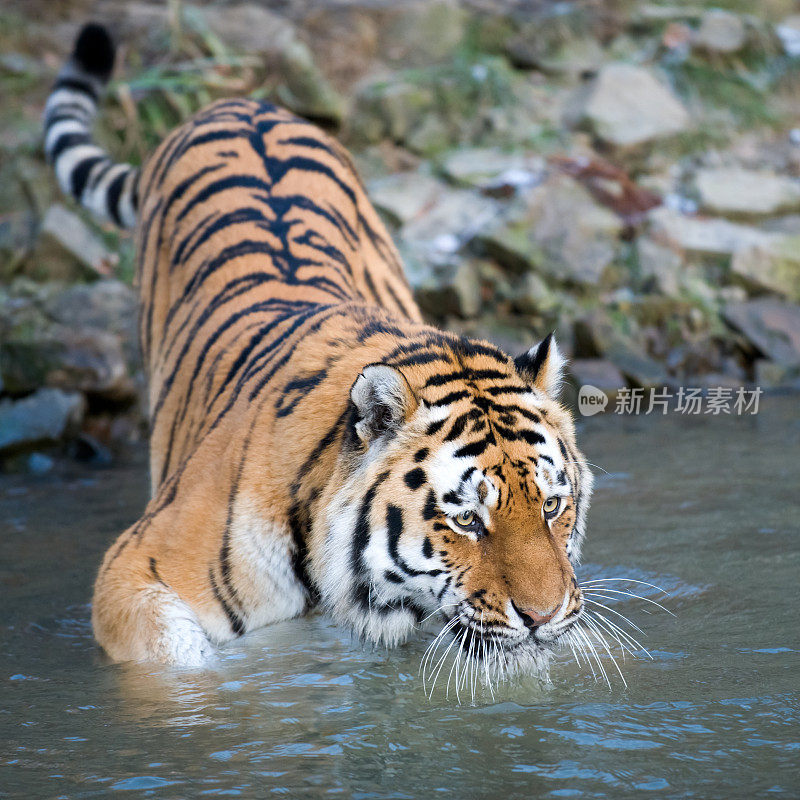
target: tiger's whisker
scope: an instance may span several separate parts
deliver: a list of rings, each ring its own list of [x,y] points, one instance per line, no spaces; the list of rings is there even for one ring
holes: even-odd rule
[[[597,625],[615,641],[620,648],[622,655],[623,663],[626,659],[626,653],[629,653],[634,659],[638,658],[631,648],[623,642],[618,634],[614,630],[610,628],[601,620],[595,616],[592,621]]]
[[[433,641],[429,646],[423,658],[423,662],[421,666],[423,678],[423,688],[425,688],[426,682],[426,675],[427,667],[434,657],[436,652],[443,641],[447,633],[458,621],[458,617],[453,617],[442,629]]]
[[[645,653],[652,660],[653,658],[647,649],[636,639],[602,614],[599,612],[594,612],[595,618],[600,619],[620,636],[626,640],[631,646]],[[637,657],[633,652],[631,654],[635,658]]]
[[[610,601],[623,602],[620,597],[609,594],[604,594],[603,591],[597,590],[584,592],[584,599],[586,599],[590,596],[597,597]],[[644,608],[640,609],[641,613],[649,615],[654,613],[646,608]]]
[[[655,589],[668,596],[668,592],[660,586],[647,582],[636,579],[619,577],[615,577],[613,578],[607,578],[593,579],[579,584],[580,588],[600,583],[611,582],[624,582],[640,584]]]
[[[636,630],[645,635],[646,635],[643,630],[626,616],[604,604],[584,597],[585,602],[604,609],[609,612],[619,617]]]
[[[583,618],[586,625],[601,644],[614,665],[625,687],[627,688],[627,683],[621,670],[616,660],[608,647],[608,643],[596,625],[594,620],[588,615]]]
[[[571,464],[578,463],[585,464],[588,466],[593,467],[601,471],[607,475],[611,474],[606,470],[600,466],[595,463],[588,461],[567,460],[563,462],[566,464]]]
[[[426,687],[426,674],[430,665],[435,657],[436,653],[443,642],[447,633],[457,622],[457,617],[453,617],[442,629],[430,645],[423,659],[424,663],[423,672],[423,687]]]
[[[602,588],[601,592],[631,597],[653,605],[664,611],[674,617],[677,617],[674,613],[658,602],[640,595],[634,593],[621,590]],[[598,590],[591,589],[587,592],[583,594],[597,594]]]
[[[458,642],[458,646],[454,660],[449,673],[446,688],[446,699],[449,699],[449,688],[454,669],[456,676],[456,692],[457,700],[460,704],[460,698],[458,694],[458,666],[463,648],[463,640],[465,629],[463,629],[461,633],[455,637],[454,641]]]
[[[441,611],[446,608],[457,606],[460,604],[457,602],[455,603],[443,604],[438,608],[422,619],[414,626],[418,628],[425,622],[434,616]]]
[[[577,625],[575,627],[577,634],[583,638],[592,654],[597,665],[599,671],[610,688],[611,686],[609,679],[593,644],[581,626]]]
[[[431,698],[440,673],[443,667],[447,657],[450,651],[456,643],[457,638],[453,637],[450,642],[450,643],[437,663],[436,667],[434,669],[434,673],[432,677],[432,683],[429,695],[429,699]]]

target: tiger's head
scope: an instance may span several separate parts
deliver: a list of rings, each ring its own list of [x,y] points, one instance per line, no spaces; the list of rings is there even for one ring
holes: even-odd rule
[[[397,347],[385,360],[365,366],[351,388],[348,426],[335,474],[327,487],[315,531],[316,544],[311,553],[311,569],[328,610],[367,638],[392,645],[405,639],[423,619],[438,615],[471,658],[492,662],[504,671],[541,671],[557,641],[581,615],[583,600],[573,571],[580,554],[593,479],[576,444],[572,417],[557,401],[564,362],[551,335],[514,361],[488,343],[455,337]]]

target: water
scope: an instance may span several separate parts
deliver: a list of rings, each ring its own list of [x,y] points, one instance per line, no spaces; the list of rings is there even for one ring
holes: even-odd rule
[[[3,600],[0,658],[0,797],[269,797],[425,798],[644,797],[719,798],[800,797],[800,625],[798,621],[800,428],[797,397],[771,399],[755,418],[594,418],[585,422],[580,442],[589,458],[609,472],[599,477],[581,578],[626,575],[665,587],[675,618],[632,600],[615,605],[643,628],[653,658],[622,663],[627,690],[606,658],[612,689],[564,656],[554,666],[550,686],[529,680],[461,705],[438,690],[428,701],[416,672],[428,638],[388,653],[363,647],[319,614],[273,626],[228,647],[214,669],[202,673],[108,663],[93,645],[88,619],[90,587],[101,553],[120,529],[135,519],[147,495],[143,453],[113,470],[91,471],[70,465],[42,478],[0,478],[0,577]],[[640,586],[652,599],[663,599],[656,591]]]

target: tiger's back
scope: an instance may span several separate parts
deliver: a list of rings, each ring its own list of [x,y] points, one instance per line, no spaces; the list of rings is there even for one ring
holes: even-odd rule
[[[139,289],[142,301],[141,343],[149,374],[151,421],[151,471],[154,490],[189,453],[203,435],[223,417],[240,396],[261,393],[282,372],[295,372],[286,351],[301,334],[303,325],[329,307],[350,303],[382,307],[402,320],[421,320],[393,245],[369,201],[346,151],[317,127],[269,104],[239,100],[215,103],[171,134],[148,162],[140,180],[141,222],[137,231]],[[311,391],[323,378],[319,370],[304,382],[287,387],[295,403],[300,392]]]

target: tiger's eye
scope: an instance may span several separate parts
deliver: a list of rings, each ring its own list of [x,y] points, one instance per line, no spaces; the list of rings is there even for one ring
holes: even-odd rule
[[[561,498],[557,497],[549,497],[544,503],[542,508],[544,513],[546,517],[551,517],[558,511],[561,502]]]
[[[474,522],[475,518],[474,512],[470,511],[463,511],[456,516],[455,520],[458,525],[462,527],[469,527]]]

